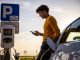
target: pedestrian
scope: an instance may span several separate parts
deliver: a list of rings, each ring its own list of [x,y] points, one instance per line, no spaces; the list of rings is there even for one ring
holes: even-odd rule
[[[55,44],[59,36],[60,36],[60,30],[57,24],[57,22],[55,18],[49,14],[49,9],[47,5],[42,5],[37,8],[36,11],[42,19],[45,19],[45,22],[43,28],[44,32],[42,33],[38,31],[32,32],[32,34],[34,34],[35,36],[42,36],[43,37],[42,45],[41,45],[41,49],[39,53],[37,60],[49,60],[51,53],[50,51],[48,51],[49,53],[47,54],[47,53],[45,53],[50,47],[48,46],[48,44],[47,44],[47,39],[49,36],[53,40],[53,42],[55,42]],[[43,55],[45,56],[42,58]],[[45,54],[45,55],[44,54]]]

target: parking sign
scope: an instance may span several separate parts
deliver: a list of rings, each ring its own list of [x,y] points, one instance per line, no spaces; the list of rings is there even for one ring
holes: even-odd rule
[[[1,21],[19,21],[19,5],[17,4],[8,4],[4,3],[2,4],[1,5]]]

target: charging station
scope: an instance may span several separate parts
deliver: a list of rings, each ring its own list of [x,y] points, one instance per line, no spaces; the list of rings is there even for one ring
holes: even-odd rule
[[[14,46],[14,35],[15,31],[14,33],[15,28],[13,26],[9,25],[5,25],[1,27],[1,47],[4,48],[10,48]]]

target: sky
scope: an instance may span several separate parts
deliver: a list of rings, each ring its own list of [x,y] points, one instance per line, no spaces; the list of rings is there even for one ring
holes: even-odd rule
[[[45,19],[40,18],[39,16],[35,11],[37,7],[43,4],[47,5],[49,7],[50,11],[50,13],[49,11],[50,15],[54,16],[56,19],[61,32],[63,31],[65,27],[73,21],[79,17],[80,17],[80,0],[13,0],[15,1],[11,0],[0,0],[0,10],[1,8],[1,3],[6,3],[19,4],[20,8],[20,13],[19,17],[20,15],[19,24],[19,34],[15,34],[15,44],[13,48],[15,48],[17,51],[18,53],[19,51],[20,55],[24,55],[24,51],[27,51],[27,53],[25,54],[30,55],[37,55],[38,51],[39,52],[42,40],[42,37],[41,36],[37,37],[31,34],[30,31],[34,31],[37,30],[41,32],[43,32],[43,27]]]

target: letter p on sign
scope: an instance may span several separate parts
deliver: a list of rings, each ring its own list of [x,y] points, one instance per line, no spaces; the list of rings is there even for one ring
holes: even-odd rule
[[[12,7],[10,6],[3,6],[3,18],[6,18],[6,15],[11,14],[12,14]]]

